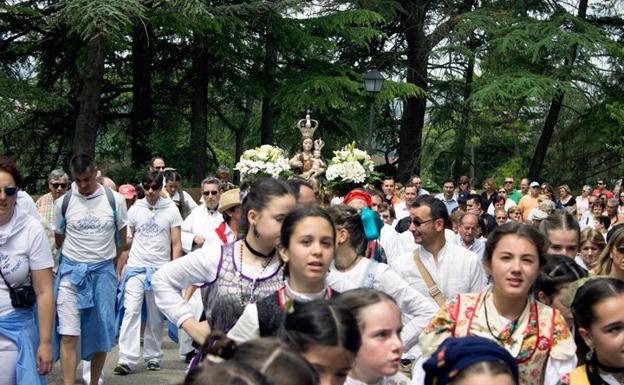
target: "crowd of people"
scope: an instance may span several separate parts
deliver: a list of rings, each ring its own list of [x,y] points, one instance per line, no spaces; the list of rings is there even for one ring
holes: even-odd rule
[[[235,187],[225,166],[201,182],[199,203],[181,186],[181,175],[160,157],[154,157],[139,183],[118,185],[101,173],[91,156],[80,154],[71,158],[68,175],[62,170],[52,171],[48,178],[49,192],[34,201],[22,188],[23,178],[13,159],[0,155],[0,356],[5,369],[0,372],[0,385],[44,384],[54,362],[59,361],[64,385],[74,385],[80,360],[85,384],[114,383],[114,375],[132,375],[141,366],[159,376],[164,330],[178,345],[179,357],[190,365],[178,382],[185,385],[241,384],[270,385],[443,385],[624,384],[624,191],[619,180],[611,191],[601,178],[594,189],[586,184],[577,197],[567,184],[557,187],[522,178],[517,188],[513,177],[485,179],[479,194],[466,176],[442,181],[440,194],[430,194],[416,175],[403,186],[389,176],[337,198],[319,197],[314,186],[301,179],[258,178]],[[108,355],[117,344],[119,353],[112,373],[102,373]]]

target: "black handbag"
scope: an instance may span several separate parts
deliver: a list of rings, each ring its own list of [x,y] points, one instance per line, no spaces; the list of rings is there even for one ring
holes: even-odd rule
[[[2,272],[2,270],[0,267],[0,275],[4,281],[9,290],[10,294],[11,303],[14,308],[29,308],[33,306],[36,302],[36,294],[32,285],[22,286],[14,288],[8,283]]]

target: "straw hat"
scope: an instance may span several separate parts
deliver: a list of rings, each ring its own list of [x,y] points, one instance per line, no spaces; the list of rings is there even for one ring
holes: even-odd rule
[[[221,214],[228,210],[236,206],[240,205],[240,189],[232,189],[222,193],[220,198],[218,210]]]

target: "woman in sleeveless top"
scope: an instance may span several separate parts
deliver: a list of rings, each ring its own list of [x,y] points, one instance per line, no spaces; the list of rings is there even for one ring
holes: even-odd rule
[[[296,202],[290,187],[283,182],[275,179],[267,178],[253,184],[242,200],[243,217],[247,222],[249,228],[243,239],[221,246],[214,246],[197,250],[162,267],[154,276],[152,283],[157,305],[167,318],[187,332],[195,341],[202,343],[212,329],[226,332],[233,326],[242,313],[245,306],[256,301],[279,288],[281,284],[282,263],[277,255],[277,247],[282,221],[295,206]],[[192,312],[180,293],[189,285],[204,283],[204,312],[208,322],[200,322],[192,316]]]
[[[284,312],[291,308],[293,301],[305,302],[318,299],[329,299],[335,294],[326,284],[326,275],[334,255],[335,243],[335,231],[333,223],[324,209],[314,205],[301,205],[288,214],[282,225],[279,250],[280,257],[286,263],[284,284],[277,290],[255,303],[248,304],[238,321],[230,331],[227,336],[239,342],[243,342],[260,336],[264,337],[275,335],[282,322]]]
[[[484,267],[493,280],[492,288],[480,293],[459,294],[441,309],[420,337],[425,357],[429,357],[446,338],[473,335],[484,337],[498,343],[514,356],[520,368],[520,385],[536,384],[555,385],[560,376],[576,366],[575,345],[563,319],[558,311],[535,300],[530,293],[532,286],[545,262],[545,255],[547,244],[545,237],[530,225],[507,223],[497,228],[489,237],[484,256]]]

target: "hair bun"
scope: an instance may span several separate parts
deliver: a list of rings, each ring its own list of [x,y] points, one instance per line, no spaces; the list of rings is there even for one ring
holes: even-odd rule
[[[203,356],[207,357],[211,356],[220,358],[224,360],[227,360],[233,357],[236,352],[237,348],[237,343],[233,340],[227,337],[223,332],[219,331],[215,331],[210,334],[204,343],[201,350]]]

